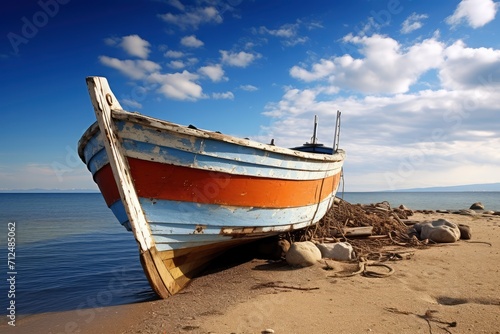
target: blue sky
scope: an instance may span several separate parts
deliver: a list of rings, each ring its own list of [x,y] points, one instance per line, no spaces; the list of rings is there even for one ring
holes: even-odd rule
[[[346,191],[365,191],[500,182],[500,26],[498,15],[499,4],[489,0],[436,1],[396,0],[305,1],[285,0],[208,0],[192,1],[170,0],[136,0],[91,2],[80,0],[39,0],[3,4],[0,20],[1,113],[0,132],[0,190],[19,189],[96,189],[89,173],[76,155],[77,142],[84,131],[95,119],[84,78],[93,75],[105,76],[124,108],[151,116],[265,142],[274,138],[277,145],[291,147],[310,140],[314,115],[319,115],[319,141],[331,146],[336,110],[343,112],[340,146],[348,152],[344,170]]]

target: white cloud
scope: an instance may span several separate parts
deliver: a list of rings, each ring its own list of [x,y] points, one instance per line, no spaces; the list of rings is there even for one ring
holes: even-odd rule
[[[168,65],[171,68],[176,69],[180,69],[185,67],[185,65],[183,61],[179,60],[173,60],[175,61],[170,61]]]
[[[200,25],[208,23],[212,23],[219,24],[223,21],[222,17],[217,9],[213,7],[206,7],[202,8],[195,8],[180,14],[176,14],[168,13],[159,16],[166,22],[177,26],[183,29],[189,29],[187,28],[197,29]]]
[[[202,46],[205,44],[200,40],[195,37],[197,36],[192,35],[190,36],[186,36],[181,39],[181,44],[188,47],[197,48]]]
[[[121,99],[120,102],[123,106],[127,106],[132,108],[141,109],[142,109],[142,104],[134,100],[125,98],[126,99]]]
[[[154,62],[147,60],[122,60],[106,56],[100,56],[99,61],[104,65],[118,70],[127,76],[131,78],[136,80],[145,78],[150,74],[158,71],[162,68],[160,65]]]
[[[425,40],[408,48],[404,48],[394,39],[380,35],[374,35],[370,37],[362,37],[349,35],[344,38],[344,42],[349,42],[359,46],[359,51],[365,58],[356,59],[347,54],[340,57],[334,57],[330,59],[323,59],[312,65],[312,70],[305,69],[301,66],[294,66],[290,71],[291,76],[307,82],[326,79],[334,86],[349,90],[353,90],[364,93],[376,93],[391,94],[407,92],[422,74],[431,69],[438,67],[442,61],[443,44],[433,38]]]
[[[221,93],[213,93],[212,96],[215,99],[228,99],[233,100],[234,98],[234,94],[232,92],[228,91],[229,92]]]
[[[168,50],[164,55],[169,58],[182,58],[184,55],[184,53],[180,51]]]
[[[258,89],[258,88],[252,85],[241,85],[239,88],[245,91],[257,91]]]
[[[401,30],[401,33],[406,34],[407,34],[413,31],[420,29],[423,25],[421,21],[429,17],[425,14],[418,14],[414,12],[403,22]]]
[[[158,91],[167,97],[179,100],[189,100],[193,101],[202,98],[206,98],[202,91],[202,87],[195,81],[200,77],[185,70],[181,73],[166,74],[154,73],[148,77],[148,81],[160,85]]]
[[[305,23],[298,21],[296,23],[290,24],[285,24],[281,26],[277,29],[270,29],[264,26],[262,26],[257,29],[253,29],[254,33],[273,36],[282,39],[282,44],[286,46],[292,46],[305,43],[308,39],[307,37],[303,37],[297,36],[300,26]],[[322,27],[320,23],[314,22],[305,28],[310,29],[318,28]]]
[[[494,89],[498,89],[500,85],[500,50],[488,48],[472,48],[468,47],[460,40],[445,49],[446,60],[440,70],[439,75],[443,86],[450,89],[485,88]]]
[[[167,3],[173,7],[179,9],[177,10],[183,11],[185,10],[185,6],[178,0],[168,0]]]
[[[226,50],[220,50],[219,52],[221,53],[222,57],[222,62],[230,66],[241,67],[246,67],[251,64],[254,60],[259,58],[262,56],[259,54],[255,54],[242,51],[238,53],[225,51]]]
[[[500,128],[497,121],[493,121],[496,105],[500,104],[500,96],[492,91],[482,92],[479,96],[476,90],[463,91],[427,90],[412,94],[400,94],[390,98],[374,96],[356,97],[337,97],[331,100],[321,100],[316,90],[287,89],[280,102],[268,105],[265,115],[275,117],[262,141],[273,137],[280,146],[293,147],[309,140],[314,113],[319,115],[318,137],[321,143],[331,145],[333,136],[334,123],[336,109],[343,113],[340,147],[346,149],[348,156],[345,168],[345,175],[348,191],[354,191],[353,186],[362,191],[373,190],[410,188],[418,186],[444,185],[439,183],[444,177],[446,173],[464,166],[481,166],[486,170],[493,170],[500,162]],[[441,180],[433,178],[433,171],[440,172]],[[463,177],[457,175],[456,183],[466,183]],[[485,178],[485,183],[498,181],[498,177],[494,180]],[[481,120],[490,119],[490,124],[484,124]],[[479,183],[471,178],[471,183]],[[466,154],[472,150],[475,154]],[[429,182],[423,185],[417,182]]]
[[[318,60],[308,70],[302,65],[293,67],[289,75],[315,85],[311,88],[287,87],[280,100],[266,105],[264,114],[272,119],[271,124],[263,130],[259,140],[266,142],[273,137],[279,146],[292,147],[310,140],[313,116],[319,114],[320,122],[318,132],[318,139],[327,146],[332,144],[336,109],[343,112],[340,147],[346,149],[345,176],[347,191],[359,191],[407,188],[500,181],[495,171],[500,163],[500,124],[497,116],[500,99],[498,92],[500,72],[500,50],[468,47],[460,40],[447,47],[435,37],[404,48],[396,41],[380,36],[358,37],[354,42],[360,49],[363,58],[355,59],[350,55]],[[404,80],[392,74],[396,70],[407,82],[419,82],[413,78],[429,68],[437,70],[429,73],[442,81],[442,87],[412,91],[401,89],[409,86],[404,82],[399,82],[400,89],[394,89],[386,80],[387,75],[395,81]],[[382,91],[397,91],[392,95],[373,95],[366,88],[367,84],[363,75],[378,78],[375,82],[385,87]],[[329,95],[332,82],[344,89],[341,94]],[[338,78],[340,74],[353,76],[361,83],[355,84]],[[365,94],[352,94],[345,88],[353,88]],[[377,93],[382,90],[371,89]],[[355,38],[350,35],[347,40]]]
[[[148,58],[150,51],[150,43],[137,35],[130,35],[128,36],[124,36],[121,40],[120,46],[130,55],[138,57],[144,59]]]
[[[121,39],[119,38],[114,37],[104,38],[104,43],[109,46],[115,46],[119,43]]]
[[[211,65],[202,67],[197,71],[201,74],[208,77],[214,82],[218,82],[222,80],[226,80],[228,79],[224,77],[224,71],[221,66],[222,65],[219,64],[215,65]]]
[[[498,8],[498,3],[496,3],[492,0],[462,0],[457,7],[454,13],[446,19],[447,23],[453,26],[459,25],[464,21],[473,28],[477,28],[481,27],[485,25],[494,19]]]
[[[264,26],[262,26],[258,29],[259,33],[264,34],[268,34],[273,36],[285,38],[289,38],[295,36],[297,32],[297,28],[298,28],[297,24],[286,24],[279,27],[281,28],[275,29],[269,29]]]

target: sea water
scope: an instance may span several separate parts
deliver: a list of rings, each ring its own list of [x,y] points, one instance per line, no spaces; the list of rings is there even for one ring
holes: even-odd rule
[[[0,300],[2,313],[6,315],[8,303],[12,300],[16,302],[16,315],[22,315],[54,311],[83,310],[87,308],[125,304],[155,299],[155,295],[151,289],[140,264],[138,248],[132,234],[120,225],[107,207],[100,193],[80,194],[0,193],[0,277],[3,282],[11,276],[9,272],[15,272],[15,292],[13,298],[9,297],[10,284],[0,284]],[[436,193],[419,193],[371,192],[337,194],[349,202],[366,204],[387,201],[394,207],[403,204],[412,209],[465,209],[475,202],[482,202],[488,210],[500,211],[500,192]],[[15,226],[15,257],[12,261],[13,267],[9,269],[8,254],[13,249],[9,249],[8,237],[13,235],[8,229]]]
[[[74,310],[131,303],[154,299],[155,295],[151,290],[140,263],[137,245],[131,233],[126,231],[116,220],[99,193],[74,194],[0,193],[0,273],[2,281],[14,275],[15,281],[15,296],[8,296],[12,285],[0,284],[0,298],[2,314],[6,314],[8,303],[15,301],[16,315],[31,314],[45,312]],[[15,230],[15,258],[8,263],[8,254],[13,252],[7,239],[13,226]]]
[[[477,202],[481,202],[484,206],[485,210],[500,211],[500,192],[347,192],[344,194],[340,193],[336,194],[350,203],[354,204],[358,203],[363,204],[367,204],[387,201],[393,207],[397,207],[402,204],[410,209],[417,210],[454,210],[469,209],[471,205]]]

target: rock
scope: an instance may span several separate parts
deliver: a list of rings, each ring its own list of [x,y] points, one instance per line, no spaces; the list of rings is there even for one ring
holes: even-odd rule
[[[492,214],[495,215],[500,215],[500,211],[496,211]]]
[[[317,246],[313,243],[309,241],[303,242],[296,242],[290,245],[290,247],[286,254],[286,259],[287,263],[293,266],[297,266],[304,267],[314,265],[317,261],[321,260],[321,253]]]
[[[438,219],[438,220],[430,222],[414,224],[420,226],[413,226],[419,233],[419,239],[423,240],[427,239],[434,242],[441,243],[452,243],[458,241],[460,238],[461,233],[459,228],[456,224],[444,219]]]
[[[414,211],[405,206],[406,205],[401,204],[398,208],[398,209],[403,211],[406,215],[406,216],[410,216],[414,215]]]
[[[386,201],[381,202],[377,203],[376,202],[375,207],[384,209],[388,211],[390,211],[391,210],[390,203]]]
[[[404,210],[411,210],[408,208],[403,204],[402,203],[399,207],[399,209]]]
[[[460,233],[460,239],[465,240],[470,240],[472,235],[471,234],[471,230],[469,226],[468,225],[460,224],[458,226]]]
[[[469,209],[474,210],[484,210],[484,206],[481,202],[477,202],[473,204],[472,204]]]
[[[262,331],[261,330],[261,334],[271,334],[276,332],[272,329],[268,328],[269,329],[266,329]]]
[[[450,211],[448,210],[436,210],[436,213],[450,213]]]
[[[477,215],[477,212],[471,209],[461,209],[463,210],[459,210],[459,214],[464,215],[468,215],[472,216]]]
[[[340,243],[318,244],[317,247],[320,251],[323,258],[328,258],[339,261],[349,261],[355,259],[355,254],[352,245],[346,242],[338,242]]]

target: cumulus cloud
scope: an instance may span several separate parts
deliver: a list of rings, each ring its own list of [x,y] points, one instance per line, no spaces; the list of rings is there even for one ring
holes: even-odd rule
[[[180,58],[184,57],[184,53],[180,51],[178,51],[170,50],[164,53],[165,57],[172,58]]]
[[[172,60],[174,61],[170,61],[168,65],[171,68],[176,69],[180,69],[185,67],[185,65],[183,61],[179,60]]]
[[[492,0],[462,0],[457,7],[452,15],[447,18],[446,21],[449,25],[455,26],[465,22],[473,28],[479,28],[485,25],[494,19],[498,8],[498,3],[496,3]]]
[[[222,62],[230,66],[239,67],[246,67],[252,63],[256,59],[260,58],[262,56],[259,54],[255,54],[242,51],[238,52],[239,53],[226,51],[224,50],[219,50],[222,57]]]
[[[215,99],[226,99],[233,100],[234,98],[234,94],[232,92],[228,91],[229,92],[221,93],[213,93],[212,96]]]
[[[160,65],[154,62],[147,60],[122,60],[106,56],[100,56],[99,59],[100,63],[104,65],[118,70],[124,74],[132,79],[142,79],[146,78],[150,74],[158,71],[162,68]]]
[[[423,20],[429,17],[425,14],[418,14],[414,12],[403,22],[401,30],[401,33],[406,34],[407,34],[414,31],[419,29],[423,26],[422,21]]]
[[[144,59],[148,58],[150,51],[150,43],[137,35],[130,35],[122,38],[120,45],[129,55],[138,57]]]
[[[148,58],[151,51],[150,48],[150,43],[146,40],[142,39],[139,35],[130,35],[119,38],[117,37],[109,37],[104,39],[104,43],[109,46],[121,47],[126,53],[132,56],[144,59]]]
[[[274,119],[262,140],[274,137],[279,145],[290,147],[298,145],[307,140],[312,128],[312,120],[315,114],[319,116],[318,137],[321,143],[331,145],[336,110],[341,110],[343,114],[340,146],[346,150],[348,155],[346,162],[346,180],[357,180],[348,184],[348,191],[356,191],[350,187],[354,183],[358,185],[358,190],[410,188],[416,186],[423,176],[431,176],[433,170],[447,170],[459,166],[478,166],[478,156],[482,157],[484,166],[494,166],[500,163],[500,151],[496,148],[492,148],[493,143],[500,143],[500,131],[495,121],[485,125],[480,119],[492,119],[495,105],[500,104],[500,97],[492,90],[476,91],[425,90],[414,93],[399,94],[390,98],[379,96],[338,96],[333,99],[322,100],[317,90],[288,88],[279,102],[266,105],[266,114]],[[425,179],[429,184],[419,186],[439,185],[439,179]],[[366,166],[367,161],[377,162],[370,166],[371,172],[367,173]],[[463,154],[473,147],[476,154],[472,155]],[[483,154],[478,154],[476,149],[481,150]]]
[[[219,64],[215,65],[211,65],[202,67],[197,71],[201,74],[208,77],[214,82],[218,82],[222,80],[226,80],[228,79],[224,77],[224,71],[221,66],[222,65]]]
[[[480,87],[492,89],[497,89],[500,85],[500,50],[496,50],[491,48],[473,48],[467,47],[463,41],[459,40],[450,46],[446,48],[445,52],[446,60],[440,70],[439,75],[443,86],[449,89],[468,89]]]
[[[500,125],[496,117],[500,96],[497,92],[500,85],[500,50],[488,48],[472,48],[459,41],[447,46],[435,37],[405,47],[387,37],[375,35],[371,37],[345,37],[357,46],[362,57],[356,59],[350,55],[320,59],[308,67],[302,64],[292,67],[289,75],[301,81],[299,87],[287,86],[280,100],[266,104],[264,114],[272,119],[270,126],[264,128],[259,140],[264,141],[274,137],[279,146],[293,147],[309,140],[314,115],[319,115],[320,121],[318,135],[320,142],[331,145],[336,110],[342,111],[343,115],[340,147],[346,149],[348,156],[345,167],[348,191],[358,191],[435,186],[455,175],[463,183],[469,182],[459,173],[472,173],[476,170],[491,173],[500,162]],[[428,69],[433,69],[442,86],[432,89],[408,90],[408,84]],[[372,77],[384,89],[375,89],[366,82],[364,75]],[[339,85],[342,94],[328,95],[332,84]],[[338,79],[341,75],[354,76],[359,83]],[[470,183],[479,183],[477,174],[470,177]],[[482,179],[485,183],[496,181],[489,176]],[[387,82],[387,76],[396,82],[396,87]],[[375,162],[367,172],[366,165],[367,161]],[[473,148],[475,155],[463,154]],[[393,93],[389,95],[378,95],[380,91]],[[398,78],[392,71],[397,71],[402,78]],[[303,87],[304,82],[312,85]],[[354,95],[349,89],[355,90]]]
[[[340,57],[333,57],[329,59],[323,59],[312,65],[310,71],[298,65],[291,68],[290,75],[295,78],[308,82],[325,79],[334,86],[363,93],[372,93],[393,94],[407,92],[422,74],[431,69],[437,68],[441,64],[444,45],[440,42],[433,38],[427,39],[408,48],[403,48],[396,40],[382,35],[364,36],[363,37],[348,35],[343,40],[359,46],[359,52],[365,57],[356,59],[347,54]]]
[[[185,70],[180,73],[171,73],[167,74],[153,73],[148,78],[148,82],[161,85],[158,91],[167,97],[179,100],[189,100],[193,101],[201,98],[205,98],[201,86],[196,81],[200,77],[196,74],[191,73]]]
[[[178,14],[167,13],[159,16],[160,18],[166,22],[177,26],[183,29],[189,29],[187,28],[198,29],[199,25],[210,23],[218,24],[222,23],[223,19],[218,10],[214,7],[206,7],[202,8],[194,8],[182,13]]]
[[[204,44],[201,40],[197,39],[195,35],[190,35],[192,36],[186,36],[181,39],[181,44],[185,46],[193,48],[197,48],[203,46]]]

